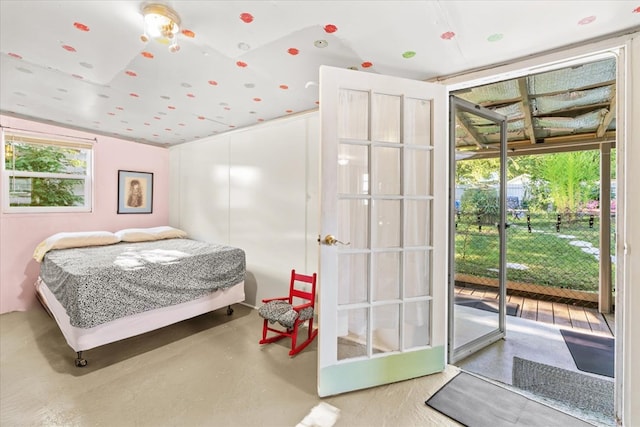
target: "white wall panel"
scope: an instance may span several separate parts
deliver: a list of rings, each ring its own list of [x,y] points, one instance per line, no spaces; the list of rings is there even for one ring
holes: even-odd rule
[[[201,141],[180,145],[171,149],[171,224],[183,229],[196,239],[227,244],[245,249],[247,259],[247,276],[245,282],[246,304],[259,307],[263,298],[286,295],[288,288],[288,279],[292,268],[307,274],[317,272],[318,248],[316,240],[318,229],[318,170],[319,128],[317,111],[261,125]]]
[[[171,174],[170,216],[171,224],[187,231],[192,238],[212,242],[228,244],[230,239],[229,230],[229,165],[228,161],[229,145],[229,136],[225,136],[209,141],[200,141],[180,146],[171,150],[170,158]]]
[[[253,132],[235,133],[230,145],[230,207],[231,245],[246,249],[249,279],[246,284],[247,303],[257,305],[263,298],[286,295],[289,272],[293,268],[301,272],[311,273],[306,264],[307,240],[307,138],[307,120],[298,118],[285,121],[280,121],[258,128]]]

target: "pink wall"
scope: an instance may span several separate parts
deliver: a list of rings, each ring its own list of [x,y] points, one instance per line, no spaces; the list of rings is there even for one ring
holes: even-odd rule
[[[33,251],[38,244],[47,237],[60,231],[78,231],[99,230],[116,231],[123,228],[138,227],[150,227],[168,224],[169,216],[169,149],[130,142],[124,140],[81,132],[0,115],[0,124],[4,127],[97,139],[94,149],[94,208],[92,213],[63,213],[7,214],[0,211],[0,313],[28,310],[35,302],[34,283],[38,277],[39,265],[32,257]],[[117,214],[117,178],[118,170],[126,170],[150,172],[154,173],[153,214]]]

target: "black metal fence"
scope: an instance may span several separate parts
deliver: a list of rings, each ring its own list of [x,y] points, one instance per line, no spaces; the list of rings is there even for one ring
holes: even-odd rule
[[[587,303],[596,301],[599,285],[600,229],[600,213],[596,211],[534,213],[521,209],[510,209],[507,221],[510,225],[507,230],[507,288],[510,293],[527,293],[552,296],[559,300],[583,301]],[[497,286],[499,259],[499,247],[498,218],[494,215],[458,212],[456,216],[455,270],[457,282],[480,285]],[[611,216],[611,242],[610,247],[612,262],[615,263],[615,214]]]

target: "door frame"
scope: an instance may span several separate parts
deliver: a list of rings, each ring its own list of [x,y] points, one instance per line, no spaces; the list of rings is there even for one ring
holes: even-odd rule
[[[638,127],[627,118],[640,93],[637,89],[633,89],[628,83],[640,79],[640,73],[631,64],[640,64],[640,32],[600,38],[587,43],[554,50],[489,68],[477,69],[449,76],[441,76],[437,80],[446,86],[449,92],[524,76],[529,74],[562,68],[576,64],[596,60],[601,55],[614,55],[618,56],[616,117],[618,123],[616,141],[617,211],[616,234],[616,292],[615,303],[616,309],[615,336],[620,338],[615,340],[615,419],[624,424],[640,412],[632,407],[631,392],[640,390],[640,381],[625,377],[625,372],[630,372],[634,353],[623,342],[631,337],[629,331],[632,327],[632,321],[626,313],[633,311],[633,303],[638,298],[630,297],[632,258],[627,251],[627,242],[633,241],[633,232],[627,225],[627,203],[626,197],[629,177],[637,175],[632,169],[630,173],[627,166],[628,158],[627,149],[628,141],[640,134]]]
[[[506,333],[506,232],[508,225],[506,221],[506,209],[507,117],[488,109],[450,94],[449,99],[449,217],[448,225],[449,235],[448,266],[448,340],[447,349],[449,363],[454,363],[472,354],[505,337]],[[498,328],[476,338],[456,348],[455,343],[455,254],[455,239],[456,235],[455,218],[455,177],[456,165],[455,150],[456,122],[455,118],[458,111],[462,111],[482,117],[499,125],[500,131],[499,205],[500,209],[498,228],[499,228],[498,300]]]

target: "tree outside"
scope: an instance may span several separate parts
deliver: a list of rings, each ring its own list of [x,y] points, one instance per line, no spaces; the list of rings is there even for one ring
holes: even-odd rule
[[[508,221],[511,225],[507,234],[507,280],[534,285],[598,293],[599,271],[599,235],[600,159],[599,150],[542,155],[509,157],[507,165],[508,180],[524,176],[519,182],[522,187],[516,202],[508,199]],[[456,169],[456,185],[462,190],[458,192],[456,207],[456,273],[478,278],[479,282],[497,279],[499,229],[489,225],[498,222],[499,205],[497,172],[499,163],[497,158],[458,161]],[[612,192],[612,211],[615,215],[615,192]],[[615,171],[615,150],[612,151],[612,171]],[[610,252],[615,255],[615,242],[612,238]],[[613,221],[611,235],[615,237],[615,221]],[[610,214],[607,209],[602,214]]]
[[[5,155],[5,169],[26,172],[64,174],[73,173],[77,174],[85,171],[87,166],[80,150],[53,146],[19,143],[11,143],[10,155]],[[11,206],[75,206],[82,205],[84,201],[83,190],[76,191],[84,185],[83,179],[40,177],[11,177]]]

